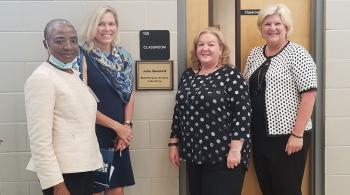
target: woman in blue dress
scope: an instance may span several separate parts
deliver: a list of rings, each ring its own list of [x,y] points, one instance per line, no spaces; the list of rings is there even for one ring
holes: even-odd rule
[[[130,158],[128,146],[132,138],[132,122],[131,122],[134,106],[133,79],[132,67],[134,63],[129,52],[114,43],[117,39],[118,27],[118,21],[117,14],[114,8],[107,6],[98,8],[90,19],[84,33],[84,43],[81,48],[85,57],[82,70],[85,80],[99,100],[96,121],[96,133],[100,148],[115,148],[113,163],[112,164],[115,169],[112,174],[109,187],[105,192],[106,195],[124,195],[123,188],[135,184]],[[104,189],[95,191],[98,195],[103,193]]]

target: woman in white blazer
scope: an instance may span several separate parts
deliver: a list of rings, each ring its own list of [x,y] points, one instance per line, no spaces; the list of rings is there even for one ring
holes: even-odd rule
[[[77,63],[78,47],[78,40],[76,31],[70,22],[61,19],[57,19],[49,22],[46,26],[44,32],[45,39],[43,43],[49,54],[48,60],[40,65],[27,80],[24,91],[29,139],[32,156],[27,168],[37,173],[44,195],[91,195],[94,178],[93,171],[102,167],[102,160],[95,132],[95,124],[97,104],[94,96],[90,93],[88,87],[79,79],[79,73],[72,68]]]

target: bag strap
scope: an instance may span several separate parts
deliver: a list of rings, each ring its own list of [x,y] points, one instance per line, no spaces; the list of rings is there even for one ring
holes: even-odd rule
[[[83,56],[82,65],[82,78],[84,83],[87,84],[87,63],[86,58],[87,57]]]
[[[79,62],[79,72],[81,73],[80,78],[87,86],[87,61],[85,55],[84,49],[81,47],[80,46],[79,59],[80,59]]]

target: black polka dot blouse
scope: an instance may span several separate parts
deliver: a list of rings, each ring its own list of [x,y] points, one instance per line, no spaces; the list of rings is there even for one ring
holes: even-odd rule
[[[230,148],[230,144],[231,140],[245,140],[241,152],[241,163],[247,166],[250,143],[250,131],[251,109],[247,86],[238,69],[229,65],[225,65],[214,72],[207,75],[198,75],[191,69],[187,69],[183,74],[179,83],[179,89],[176,96],[176,102],[174,110],[171,138],[178,137],[180,144],[180,156],[183,160],[187,160],[199,164],[215,164],[219,162],[225,162]]]
[[[292,42],[288,42],[281,52],[270,58],[270,64],[265,76],[266,84],[265,98],[268,132],[268,136],[276,136],[289,134],[292,132],[296,118],[299,104],[301,98],[300,94],[307,91],[316,89],[317,85],[316,66],[311,56],[304,47]],[[264,50],[266,44],[252,49],[248,57],[245,72],[245,78],[248,80],[253,73],[267,60]],[[307,122],[306,131],[312,129],[312,124],[311,119]]]

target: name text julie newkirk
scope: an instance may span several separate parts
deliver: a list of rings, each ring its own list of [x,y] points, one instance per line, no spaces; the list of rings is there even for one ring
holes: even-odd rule
[[[144,73],[157,72],[166,72],[165,68],[164,70],[143,70]]]
[[[156,76],[141,76],[141,79],[146,79],[148,83],[149,82],[152,83],[158,83],[156,82],[161,83],[162,81],[162,79],[169,79],[168,77],[162,76],[154,77]],[[166,70],[143,70],[143,73],[157,73],[164,72],[164,73],[168,71]]]

